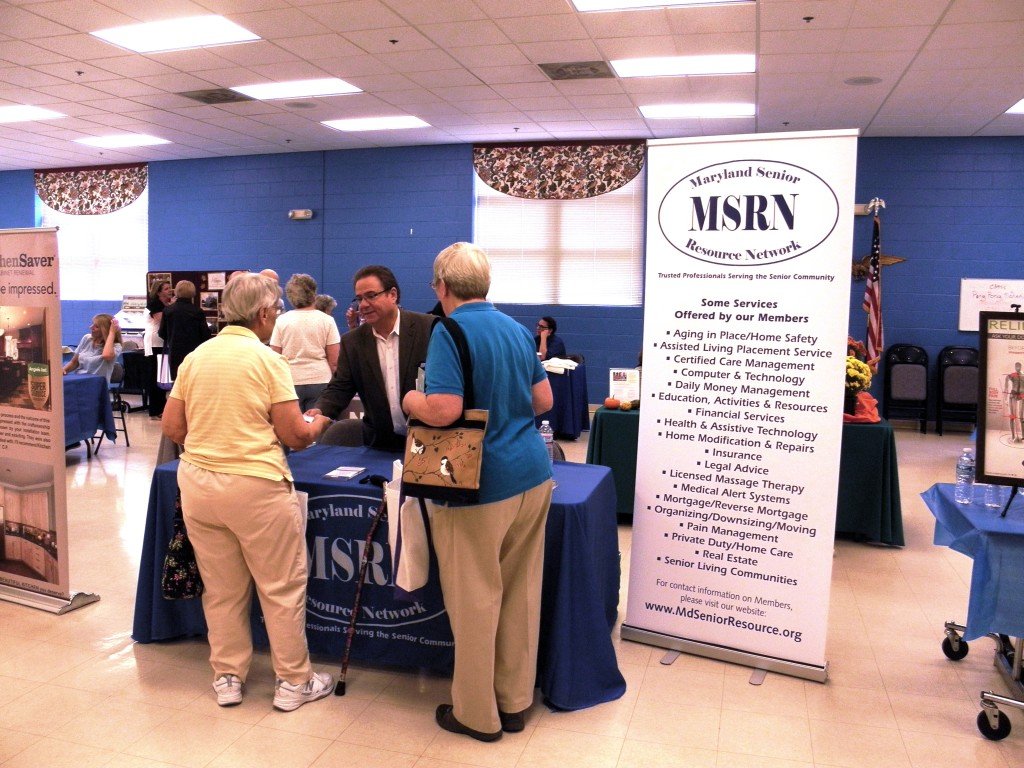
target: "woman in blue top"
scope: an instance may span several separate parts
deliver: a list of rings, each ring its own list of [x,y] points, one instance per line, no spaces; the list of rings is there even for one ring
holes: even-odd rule
[[[481,477],[480,504],[467,507],[428,503],[443,595],[456,645],[451,705],[439,705],[435,717],[441,728],[485,741],[495,741],[505,732],[521,731],[533,699],[536,673],[545,524],[552,491],[551,466],[542,440],[534,427],[534,416],[552,408],[551,389],[528,330],[485,300],[490,286],[490,263],[484,251],[469,243],[455,243],[435,257],[432,285],[446,315],[459,323],[467,339],[473,368],[474,407],[489,410]],[[462,415],[464,390],[461,365],[452,337],[442,325],[436,325],[428,348],[424,393],[412,391],[405,396],[402,407],[409,415],[433,426],[448,425]]]
[[[90,333],[83,336],[72,358],[64,367],[64,374],[80,369],[82,373],[104,376],[109,384],[116,357],[122,353],[121,334],[117,319],[108,314],[99,314],[93,317]]]

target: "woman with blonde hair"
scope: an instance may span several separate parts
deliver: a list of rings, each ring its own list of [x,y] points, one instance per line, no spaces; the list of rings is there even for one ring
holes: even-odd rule
[[[495,741],[505,732],[523,731],[526,714],[533,702],[536,673],[545,526],[552,491],[551,464],[533,417],[552,408],[552,391],[528,330],[486,300],[490,285],[490,262],[483,250],[469,243],[454,243],[435,258],[432,285],[447,317],[458,323],[466,338],[472,364],[473,406],[489,411],[483,454],[479,503],[470,507],[428,503],[442,590],[456,645],[451,704],[440,704],[434,715],[441,728],[483,741]],[[409,391],[403,399],[403,408],[409,415],[435,427],[449,425],[463,414],[465,389],[459,355],[451,335],[441,323],[432,332],[426,361],[425,392]]]
[[[312,408],[331,378],[337,365],[340,346],[340,335],[335,321],[315,307],[317,284],[309,274],[293,274],[286,284],[285,293],[294,309],[281,315],[277,322],[270,340],[271,349],[282,354],[289,364],[302,412]]]
[[[184,359],[169,395],[162,422],[164,435],[184,447],[178,471],[183,515],[205,586],[202,601],[207,624],[216,699],[221,707],[240,704],[253,653],[249,616],[254,584],[263,610],[277,682],[273,702],[276,709],[288,712],[332,693],[332,675],[312,671],[305,632],[307,565],[305,522],[281,444],[298,451],[314,442],[331,420],[319,415],[307,424],[302,415],[286,361],[266,346],[279,314],[280,287],[263,275],[245,274],[233,277],[226,285],[219,304],[227,327]]]
[[[65,375],[79,369],[82,373],[104,376],[109,384],[116,357],[122,353],[121,334],[118,321],[111,314],[101,313],[93,317],[89,334],[84,335],[71,359],[63,368]]]

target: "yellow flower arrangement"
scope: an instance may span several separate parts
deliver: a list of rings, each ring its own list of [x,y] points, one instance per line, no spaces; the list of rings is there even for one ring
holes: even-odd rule
[[[871,386],[872,376],[871,368],[865,363],[853,356],[847,356],[846,361],[846,369],[845,390],[848,395],[855,395],[860,392],[868,390]]]

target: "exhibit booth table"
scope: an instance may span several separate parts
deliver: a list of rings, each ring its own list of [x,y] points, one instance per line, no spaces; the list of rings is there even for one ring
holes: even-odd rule
[[[996,641],[995,664],[1014,699],[988,691],[980,693],[982,709],[977,718],[978,730],[989,739],[998,740],[1010,733],[1010,721],[998,708],[998,704],[1024,709],[1024,686],[1021,679],[1022,640],[1024,636],[1024,591],[1020,588],[1024,573],[1024,495],[1017,494],[1003,518],[1000,509],[985,506],[982,502],[983,487],[975,487],[976,501],[967,505],[954,501],[954,485],[942,483],[934,485],[920,495],[935,518],[934,543],[964,554],[973,560],[966,621],[963,625],[946,621],[942,650],[951,660],[960,660],[968,654],[968,641],[988,635]]]
[[[552,387],[553,405],[551,410],[536,417],[536,424],[538,428],[543,420],[549,421],[556,438],[574,440],[578,438],[583,430],[590,429],[589,407],[587,387],[587,377],[585,365],[579,363],[574,370],[567,370],[563,373],[548,373],[548,379]]]
[[[84,440],[88,448],[88,441],[100,431],[112,442],[116,439],[115,425],[107,381],[103,376],[87,374],[72,373],[63,376],[65,446],[72,446]]]
[[[903,546],[904,542],[896,444],[892,427],[886,420],[875,424],[865,423],[843,423],[836,521],[836,533],[851,535],[860,540]]]
[[[895,438],[890,424],[883,422],[876,424],[843,424],[838,497],[836,515],[836,532],[869,541],[902,546],[904,542]],[[635,488],[639,411],[610,410],[602,407],[595,414],[588,446],[587,463],[608,466],[613,472],[618,500],[617,513],[632,516]]]
[[[537,682],[549,706],[569,711],[616,699],[625,692],[625,682],[617,666],[611,634],[617,615],[620,572],[613,481],[607,468],[559,462],[554,465],[556,487],[547,522]],[[306,536],[310,567],[307,601],[307,635],[312,653],[340,661],[355,589],[355,581],[369,523],[381,499],[380,489],[364,481],[371,474],[391,476],[394,455],[362,447],[315,446],[288,456],[297,489],[310,494]],[[366,663],[450,671],[453,658],[451,633],[434,564],[427,586],[410,600],[398,600],[393,584],[385,523],[375,533],[352,658]],[[167,601],[160,591],[161,568],[171,534],[178,461],[158,466],[153,477],[141,558],[132,637],[139,643],[207,633],[200,600]],[[349,480],[331,479],[324,474],[339,466],[365,468],[363,472]],[[254,608],[254,638],[265,643],[261,622]]]
[[[602,465],[610,468],[614,477],[618,515],[633,516],[639,420],[639,410],[622,411],[615,409],[608,409],[602,406],[596,411],[590,433],[586,458],[588,464]]]

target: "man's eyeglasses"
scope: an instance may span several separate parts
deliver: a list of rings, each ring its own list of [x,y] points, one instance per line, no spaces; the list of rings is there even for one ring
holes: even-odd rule
[[[539,330],[550,330],[549,326],[547,326],[543,324],[538,323],[536,327]]]
[[[358,304],[363,301],[372,302],[378,297],[383,294],[388,293],[390,289],[382,291],[370,291],[360,295],[355,295],[353,298],[353,303]]]

